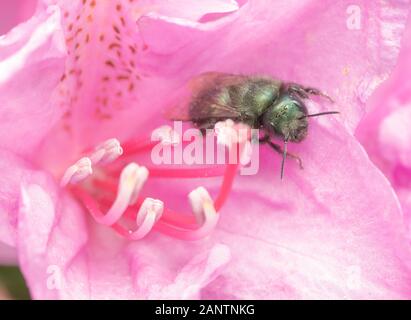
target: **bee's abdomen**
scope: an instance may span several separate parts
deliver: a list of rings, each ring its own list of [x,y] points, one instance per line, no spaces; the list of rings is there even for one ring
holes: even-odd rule
[[[226,85],[217,84],[202,91],[197,93],[193,99],[190,106],[190,116],[193,122],[197,127],[206,128],[212,128],[216,122],[227,119],[246,123],[252,126],[256,125],[257,120],[274,101],[278,97],[281,84],[281,82],[269,78],[253,77],[245,77],[241,80],[234,84]]]

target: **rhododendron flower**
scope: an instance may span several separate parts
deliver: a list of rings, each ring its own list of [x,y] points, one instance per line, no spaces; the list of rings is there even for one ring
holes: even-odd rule
[[[13,247],[11,247],[3,243],[0,243],[0,258],[1,264],[6,264],[4,265],[12,264],[16,264],[17,261],[16,252]]]
[[[352,134],[367,110],[365,102],[376,86],[386,79],[395,64],[401,36],[411,5],[405,1],[380,2],[358,1],[354,7],[349,1],[283,1],[253,0],[238,2],[227,0],[194,1],[184,0],[162,1],[49,1],[41,1],[35,16],[0,39],[0,169],[0,240],[16,248],[20,264],[33,298],[125,298],[129,299],[190,298],[244,299],[291,298],[411,298],[411,249],[400,206],[388,181],[373,164]],[[196,168],[188,166],[176,169],[154,167],[150,161],[150,134],[156,127],[163,127],[164,144],[174,141],[163,114],[171,99],[189,79],[208,71],[266,75],[319,88],[333,98],[340,115],[312,119],[306,141],[288,147],[304,160],[304,170],[288,160],[285,180],[279,180],[280,157],[264,147],[260,148],[260,171],[254,176],[236,176],[237,165]],[[308,107],[314,112],[329,107],[313,100]]]
[[[371,158],[388,178],[393,186],[402,204],[404,216],[407,226],[411,231],[411,130],[410,126],[411,120],[411,83],[409,80],[409,75],[411,71],[411,63],[409,57],[411,53],[411,25],[408,21],[407,29],[402,41],[402,47],[398,63],[390,79],[382,86],[378,89],[370,100],[369,107],[370,111],[362,120],[357,130],[356,135],[365,147]]]
[[[4,1],[0,2],[0,10],[1,14],[0,25],[0,34],[3,34],[7,32],[19,23],[27,19],[33,15],[36,5],[36,0],[16,0],[12,1]]]

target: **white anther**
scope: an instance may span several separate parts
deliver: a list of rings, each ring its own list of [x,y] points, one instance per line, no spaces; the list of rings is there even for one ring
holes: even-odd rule
[[[79,160],[73,165],[68,168],[65,172],[61,180],[60,185],[63,187],[69,184],[70,183],[76,183],[82,180],[83,180],[92,174],[92,162],[89,157],[84,157]]]
[[[235,123],[230,119],[228,119],[224,121],[217,122],[214,127],[214,130],[217,136],[217,143],[220,144],[224,145],[229,146],[233,143],[233,139],[236,132],[235,131],[233,127]]]
[[[139,166],[135,163],[130,163],[123,169],[120,176],[118,190],[116,198],[113,203],[111,207],[105,216],[100,219],[99,218],[99,222],[106,225],[111,225],[118,221],[121,217],[129,205],[133,203],[137,197],[148,176],[148,170],[144,167]]]
[[[195,217],[198,224],[203,225],[210,219],[214,219],[217,215],[216,211],[214,207],[213,201],[207,190],[203,187],[199,187],[189,193],[188,197]]]
[[[144,222],[144,221],[149,214],[154,214],[155,216],[155,220],[157,221],[160,219],[163,212],[164,207],[164,203],[160,200],[150,198],[146,198],[143,202],[138,212],[136,220],[137,226],[141,226]]]
[[[90,157],[91,160],[93,164],[101,163],[104,164],[109,163],[117,159],[123,152],[123,150],[121,146],[119,141],[116,139],[109,139],[96,147],[94,152]]]
[[[245,142],[248,138],[249,126],[237,123],[230,119],[226,119],[228,120],[217,122],[215,125],[214,130],[217,136],[217,143],[223,145],[230,147],[234,144]]]
[[[129,238],[133,240],[138,240],[144,238],[152,229],[155,224],[160,218],[162,214],[164,209],[164,205],[162,201],[150,198],[146,198],[143,202],[140,208],[136,220],[137,228],[135,231],[129,230]]]
[[[149,172],[146,167],[140,166],[137,170],[136,174],[138,177],[138,178],[134,186],[133,192],[132,193],[130,197],[130,204],[135,204],[135,203],[142,188],[148,177],[149,173]]]
[[[207,191],[204,187],[200,187],[190,192],[188,196],[189,200],[198,225],[195,229],[178,226],[167,226],[167,223],[161,225],[165,234],[185,240],[189,240],[193,241],[202,239],[208,236],[215,228],[219,220],[219,216],[216,211],[212,199]]]
[[[180,143],[181,142],[181,138],[180,136],[172,127],[168,126],[161,126],[153,131],[151,137],[153,141],[160,141],[164,145],[176,145]]]

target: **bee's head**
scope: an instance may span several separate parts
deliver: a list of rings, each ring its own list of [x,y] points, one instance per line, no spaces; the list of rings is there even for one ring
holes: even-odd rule
[[[263,116],[263,124],[264,128],[270,130],[276,135],[281,137],[290,142],[300,142],[307,136],[308,122],[306,117],[307,113],[307,109],[302,101],[293,96],[289,95],[288,93],[284,93],[267,109]]]

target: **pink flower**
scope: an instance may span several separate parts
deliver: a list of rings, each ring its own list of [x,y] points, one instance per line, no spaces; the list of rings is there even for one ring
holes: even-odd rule
[[[7,245],[1,242],[0,243],[0,260],[1,264],[6,264],[6,265],[10,264],[12,265],[17,263],[16,250],[15,252],[14,248]]]
[[[353,7],[348,1],[243,1],[240,9],[235,1],[217,0],[202,2],[185,0],[163,1],[115,1],[106,2],[84,1],[43,1],[35,17],[0,39],[0,169],[0,240],[17,248],[19,262],[34,298],[125,298],[129,299],[184,298],[411,298],[411,249],[398,202],[388,181],[370,161],[352,133],[366,110],[365,101],[376,86],[384,80],[395,63],[400,38],[409,8],[408,4],[385,4],[363,0]],[[261,73],[319,88],[334,98],[341,116],[311,120],[308,139],[289,148],[303,158],[305,170],[301,171],[295,163],[288,161],[285,182],[279,179],[280,157],[262,147],[260,169],[256,176],[237,176],[230,189],[236,166],[227,166],[224,177],[204,178],[206,174],[221,175],[219,168],[202,171],[186,168],[178,173],[184,178],[190,175],[202,179],[168,179],[172,171],[152,168],[144,148],[152,129],[165,124],[163,111],[176,90],[193,77],[207,71],[257,74]],[[171,211],[187,212],[186,194],[191,191],[192,210],[198,219]],[[135,218],[126,228],[118,223],[119,215]],[[137,206],[131,204],[138,193],[142,193]],[[311,102],[310,107],[314,112],[321,107]]]
[[[411,65],[409,57],[411,53],[411,24],[409,20],[407,27],[402,43],[402,48],[397,65],[390,79],[382,87],[378,89],[370,100],[369,106],[370,111],[367,115],[361,122],[357,130],[356,134],[368,152],[372,161],[377,165],[390,181],[395,190],[403,208],[404,217],[411,232],[411,129],[410,125],[411,117],[411,83],[409,79],[409,75],[411,71]]]
[[[15,0],[13,1],[2,1],[0,4],[1,19],[0,22],[0,35],[4,34],[15,26],[19,23],[27,19],[33,15],[36,5],[37,0]]]

